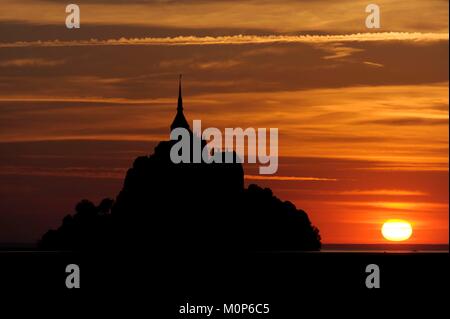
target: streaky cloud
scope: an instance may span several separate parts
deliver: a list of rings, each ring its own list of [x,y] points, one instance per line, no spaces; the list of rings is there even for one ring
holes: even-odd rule
[[[41,47],[61,47],[84,46],[137,46],[141,45],[145,46],[158,45],[164,46],[189,45],[226,45],[282,43],[295,43],[318,44],[331,43],[354,42],[401,41],[406,41],[422,43],[425,42],[448,41],[449,37],[449,33],[431,33],[409,32],[381,32],[377,33],[364,33],[333,35],[301,35],[297,36],[285,35],[269,35],[265,36],[251,35],[213,36],[205,36],[201,37],[195,36],[161,37],[127,38],[100,40],[96,39],[65,41],[56,40],[44,41],[22,41],[6,43],[0,43],[0,48]]]
[[[282,181],[334,181],[338,181],[338,179],[332,178],[311,177],[288,176],[273,176],[253,175],[246,175],[243,177],[247,180],[261,180]]]
[[[426,192],[420,191],[405,190],[393,189],[374,189],[370,190],[353,190],[338,192],[335,194],[340,195],[350,195],[355,196],[362,195],[371,195],[378,196],[382,195],[385,196],[424,196],[428,195]]]

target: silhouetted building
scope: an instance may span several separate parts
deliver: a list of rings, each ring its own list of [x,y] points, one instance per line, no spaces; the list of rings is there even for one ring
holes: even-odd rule
[[[123,186],[115,201],[105,200],[98,206],[83,200],[76,208],[77,213],[72,217],[66,217],[61,227],[44,235],[39,246],[44,249],[65,249],[120,248],[129,249],[135,247],[169,251],[216,250],[319,250],[321,245],[318,229],[312,225],[306,213],[297,209],[291,202],[284,202],[275,197],[270,189],[263,189],[255,185],[244,188],[244,171],[241,163],[186,163],[174,164],[170,158],[170,150],[176,141],[161,141],[155,148],[153,155],[137,157],[131,168],[127,171]],[[183,112],[183,105],[180,78],[177,112],[170,129],[181,127],[191,130]],[[192,139],[199,138],[191,134]],[[207,143],[202,140],[202,147]]]

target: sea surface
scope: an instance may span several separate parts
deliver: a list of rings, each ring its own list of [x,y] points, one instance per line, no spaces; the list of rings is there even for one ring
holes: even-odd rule
[[[348,253],[449,253],[449,244],[323,244],[322,247],[321,252],[330,252],[335,253],[339,252]]]

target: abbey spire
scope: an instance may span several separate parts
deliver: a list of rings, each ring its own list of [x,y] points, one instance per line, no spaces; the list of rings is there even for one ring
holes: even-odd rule
[[[190,130],[190,127],[184,115],[183,110],[182,91],[181,80],[182,76],[180,73],[179,80],[179,88],[178,97],[177,112],[175,117],[170,127],[171,129],[172,130],[179,127],[185,128],[189,130]]]
[[[179,77],[179,83],[178,100],[177,111],[183,111],[183,106],[182,95],[182,91],[181,84],[182,74],[180,74]]]

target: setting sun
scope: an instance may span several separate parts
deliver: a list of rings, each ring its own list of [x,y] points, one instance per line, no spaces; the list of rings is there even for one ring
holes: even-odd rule
[[[390,241],[403,241],[409,239],[412,234],[412,228],[410,223],[406,221],[397,219],[392,219],[385,222],[382,227],[381,231],[384,238]]]

